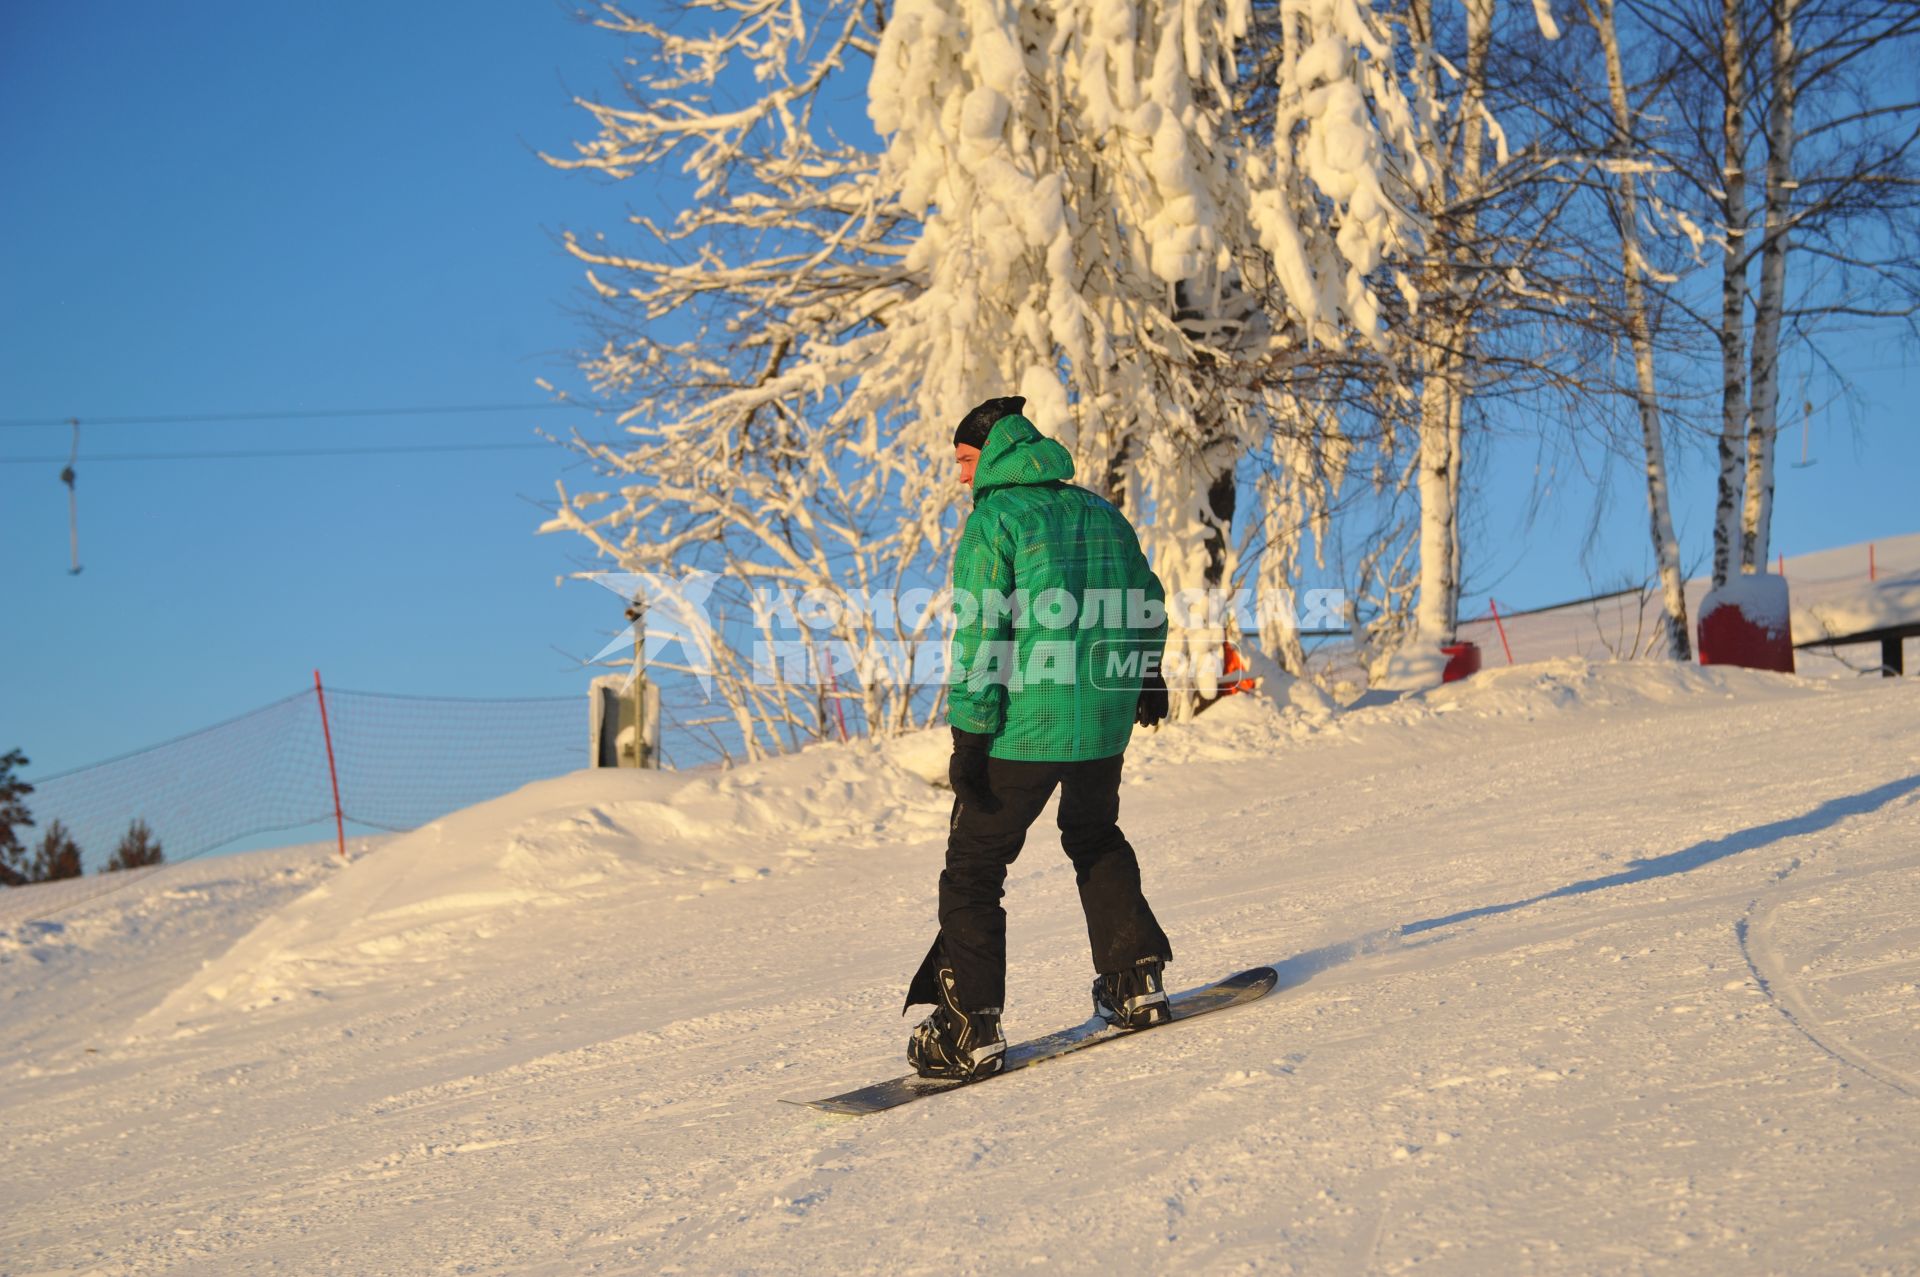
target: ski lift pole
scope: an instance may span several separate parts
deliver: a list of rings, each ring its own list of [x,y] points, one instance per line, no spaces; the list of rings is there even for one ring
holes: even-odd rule
[[[645,626],[646,608],[643,596],[637,596],[625,614],[631,623],[634,637],[633,677],[631,681],[633,704],[633,750],[634,766],[644,769],[652,767],[651,753],[647,730],[647,682],[644,658]]]
[[[839,739],[843,743],[848,739],[843,707],[839,694],[838,680],[833,667],[831,648],[829,644],[824,653],[824,670],[838,725]]]

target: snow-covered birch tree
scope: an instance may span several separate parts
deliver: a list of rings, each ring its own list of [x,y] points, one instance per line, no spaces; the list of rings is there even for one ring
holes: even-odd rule
[[[1920,79],[1913,74],[1913,58],[1920,53],[1920,5],[1870,0],[1767,0],[1763,11],[1764,55],[1753,58],[1756,107],[1764,128],[1765,164],[1749,376],[1751,416],[1746,438],[1739,558],[1745,571],[1764,571],[1769,560],[1783,344],[1792,336],[1813,339],[1823,327],[1860,318],[1910,321],[1920,310],[1920,216],[1920,163]],[[1790,290],[1790,262],[1819,273],[1806,286]]]
[[[1082,475],[1133,515],[1154,566],[1173,593],[1225,585],[1237,571],[1232,530],[1247,457],[1259,454],[1260,583],[1273,592],[1296,567],[1303,531],[1324,514],[1349,452],[1339,416],[1299,387],[1325,363],[1389,344],[1378,289],[1421,238],[1416,205],[1407,195],[1415,115],[1396,68],[1396,34],[1379,13],[1349,0],[1286,0],[1272,17],[1278,56],[1264,63],[1254,54],[1250,5],[1232,0],[1089,0],[1015,7],[981,0],[906,0],[892,12],[871,83],[871,109],[905,205],[926,219],[910,260],[929,270],[928,291],[891,324],[889,359],[922,369],[915,419],[945,424],[958,406],[1006,390],[1026,395],[1033,420],[1070,446]],[[1221,638],[1215,617],[1175,615],[1169,653],[1198,671],[1203,695]],[[1246,129],[1249,65],[1273,75],[1260,94],[1266,118]],[[943,424],[931,425],[923,446],[944,447]]]
[[[826,87],[871,56],[880,36],[866,5],[838,2],[811,13],[785,0],[690,5],[687,17],[710,20],[670,30],[608,3],[590,19],[640,52],[625,104],[582,99],[597,132],[554,165],[643,183],[670,165],[693,182],[689,203],[668,223],[633,217],[633,243],[569,232],[564,244],[585,267],[601,341],[581,361],[593,389],[619,407],[627,438],[616,444],[575,439],[602,481],[560,490],[545,530],[577,533],[609,564],[630,573],[717,573],[714,625],[729,639],[708,651],[709,674],[735,728],[733,744],[751,758],[826,732],[825,684],[838,697],[841,676],[865,674],[896,645],[928,637],[933,612],[875,611],[860,604],[874,592],[920,586],[936,549],[933,520],[902,517],[907,492],[925,485],[924,460],[894,448],[909,370],[893,369],[894,397],[873,394],[874,360],[884,348],[887,314],[923,291],[902,242],[911,219],[881,180],[879,155],[836,134],[822,104]],[[856,692],[868,730],[899,731],[930,709],[907,680],[863,676]],[[755,598],[814,599],[805,634],[779,633]],[[738,648],[752,638],[802,643],[803,668],[754,662]],[[855,669],[828,669],[836,643]],[[737,94],[747,105],[717,108],[713,98]]]
[[[1749,94],[1748,61],[1751,42],[1744,0],[1720,0],[1719,56],[1714,68],[1713,88],[1717,88],[1721,122],[1719,184],[1706,189],[1716,208],[1720,230],[1720,311],[1718,335],[1721,355],[1722,397],[1716,493],[1713,581],[1716,588],[1725,582],[1736,564],[1741,478],[1740,461],[1748,415],[1745,312],[1747,267],[1749,262],[1748,151],[1747,117]]]
[[[1567,374],[1538,335],[1572,295],[1537,264],[1560,251],[1563,157],[1509,144],[1502,110],[1526,111],[1530,89],[1511,77],[1494,0],[1043,0],[1018,6],[1002,0],[689,0],[664,24],[605,5],[592,16],[634,48],[627,102],[583,101],[596,133],[556,163],[624,182],[677,166],[694,184],[686,208],[664,224],[638,216],[625,233],[568,235],[596,297],[601,343],[583,362],[596,391],[621,406],[627,440],[582,446],[607,482],[562,488],[549,528],[582,534],[600,555],[634,571],[704,568],[771,588],[855,601],[874,589],[938,582],[959,496],[947,467],[951,422],[981,398],[1020,393],[1034,422],[1072,450],[1079,480],[1122,504],[1172,592],[1241,582],[1244,554],[1261,589],[1276,595],[1297,580],[1307,539],[1323,547],[1343,483],[1418,499],[1413,538],[1369,549],[1366,574],[1392,612],[1417,593],[1417,611],[1381,619],[1376,650],[1451,637],[1463,578],[1462,479],[1480,397]],[[825,729],[820,697],[738,667],[730,712],[761,751]],[[1665,579],[1678,559],[1662,508],[1659,399],[1645,378],[1639,398],[1654,533]],[[859,657],[902,635],[930,632],[839,606],[829,633]],[[1170,654],[1205,674],[1220,647],[1218,614],[1175,615]],[[927,700],[866,687],[852,693],[872,730],[895,730],[924,716]],[[1262,624],[1262,639],[1293,665],[1302,655],[1283,623]],[[1557,38],[1549,4],[1539,0],[1523,20]],[[1644,254],[1629,240],[1620,261],[1637,289]],[[1605,114],[1630,145],[1634,124],[1609,101]],[[825,104],[858,96],[865,121]],[[1614,189],[1636,225],[1631,178]],[[1746,98],[1725,125],[1745,128]]]
[[[606,5],[595,19],[643,50],[627,106],[585,101],[599,134],[556,163],[624,180],[674,161],[699,182],[691,206],[667,226],[637,219],[642,248],[570,235],[606,315],[604,343],[584,362],[597,390],[623,404],[632,443],[587,449],[616,483],[604,491],[563,491],[549,528],[572,530],[630,569],[698,564],[766,581],[834,590],[909,579],[939,557],[957,493],[945,475],[951,421],[982,397],[1019,392],[1035,422],[1073,450],[1081,478],[1127,508],[1160,575],[1175,592],[1233,580],[1242,462],[1259,451],[1267,579],[1292,568],[1303,528],[1322,515],[1347,455],[1338,415],[1293,393],[1291,371],[1338,352],[1387,344],[1377,288],[1420,237],[1417,204],[1406,193],[1416,127],[1391,22],[1355,0],[1286,0],[1270,129],[1242,130],[1250,8],[1243,0],[1076,0],[1020,6],[984,0],[904,0],[890,7],[710,0],[688,6],[671,30]],[[824,132],[823,85],[862,83],[878,148]],[[1217,616],[1177,616],[1172,648],[1203,672],[1218,653]],[[742,722],[773,712],[765,691],[739,694]],[[881,704],[868,721],[900,722],[897,707]],[[748,106],[712,107],[722,90]]]
[[[1540,307],[1555,309],[1559,302],[1540,278],[1539,264],[1558,212],[1542,183],[1556,159],[1536,146],[1514,152],[1499,118],[1500,108],[1526,102],[1526,85],[1501,71],[1501,34],[1494,0],[1409,0],[1369,11],[1371,18],[1396,35],[1394,62],[1404,70],[1394,105],[1405,110],[1405,126],[1389,133],[1383,167],[1400,179],[1389,195],[1410,210],[1401,233],[1384,239],[1374,268],[1393,282],[1387,340],[1376,343],[1374,375],[1398,393],[1398,402],[1380,404],[1381,436],[1389,454],[1398,451],[1402,416],[1411,424],[1411,452],[1400,475],[1417,496],[1417,606],[1405,623],[1388,609],[1375,650],[1386,656],[1409,642],[1429,653],[1455,632],[1465,559],[1461,520],[1469,418],[1482,391],[1541,380],[1537,346],[1515,359],[1518,346],[1503,334],[1535,325]],[[1551,43],[1559,34],[1548,5],[1542,1],[1503,33],[1511,41],[1531,32]],[[1396,554],[1375,554],[1364,560],[1376,565],[1397,561]],[[1398,591],[1383,581],[1388,601]]]
[[[1719,305],[1697,313],[1714,333],[1720,356],[1713,578],[1718,585],[1737,571],[1764,571],[1770,555],[1774,455],[1783,353],[1789,342],[1805,343],[1807,360],[1832,364],[1817,348],[1820,336],[1858,320],[1911,320],[1920,302],[1917,148],[1920,140],[1920,102],[1910,69],[1920,49],[1920,6],[1883,0],[1713,0],[1704,6],[1656,0],[1623,0],[1643,41],[1664,47],[1669,84],[1660,101],[1683,125],[1657,156],[1693,187],[1695,212],[1716,241]],[[1685,309],[1692,305],[1684,281],[1665,292],[1668,301]]]
[[[1691,660],[1692,650],[1678,541],[1674,529],[1650,297],[1645,281],[1650,271],[1639,186],[1649,168],[1640,138],[1639,115],[1631,101],[1614,0],[1587,0],[1583,11],[1597,37],[1603,62],[1610,132],[1606,169],[1613,182],[1614,216],[1619,242],[1623,320],[1634,369],[1633,399],[1640,426],[1651,537],[1665,623],[1668,655],[1675,660]]]

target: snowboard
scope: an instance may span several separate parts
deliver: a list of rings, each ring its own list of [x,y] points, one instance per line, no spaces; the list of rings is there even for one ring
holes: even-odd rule
[[[1278,982],[1277,973],[1270,967],[1257,967],[1206,985],[1174,994],[1170,998],[1171,1022],[1139,1030],[1117,1029],[1096,1016],[1082,1024],[1008,1047],[1001,1071],[976,1080],[930,1079],[911,1074],[824,1098],[782,1100],[787,1103],[836,1114],[863,1115],[893,1108],[917,1099],[974,1085],[1101,1043],[1142,1033],[1161,1033],[1196,1016],[1253,1001],[1268,994]]]

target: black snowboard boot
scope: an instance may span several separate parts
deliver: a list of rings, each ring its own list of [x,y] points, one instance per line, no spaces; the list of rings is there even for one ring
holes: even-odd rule
[[[1171,1019],[1170,1005],[1162,983],[1163,963],[1157,958],[1122,971],[1098,975],[1093,985],[1092,994],[1096,1015],[1117,1028],[1139,1029],[1167,1022]]]
[[[941,999],[934,1012],[916,1028],[908,1044],[907,1059],[922,1077],[973,1080],[991,1075],[1001,1070],[1006,1043],[1000,1027],[1000,1011],[998,1007],[963,1010],[956,1001],[952,968],[941,967],[938,974]]]

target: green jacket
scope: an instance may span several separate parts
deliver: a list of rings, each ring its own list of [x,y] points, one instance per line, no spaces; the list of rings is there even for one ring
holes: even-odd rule
[[[1144,655],[1157,663],[1166,635],[1163,585],[1150,569],[1128,521],[1110,502],[1068,482],[1074,473],[1070,453],[1017,414],[996,422],[973,478],[974,505],[961,534],[954,561],[956,624],[949,683],[949,721],[953,727],[994,737],[989,752],[997,758],[1070,761],[1110,757],[1126,750],[1134,720]]]

